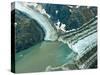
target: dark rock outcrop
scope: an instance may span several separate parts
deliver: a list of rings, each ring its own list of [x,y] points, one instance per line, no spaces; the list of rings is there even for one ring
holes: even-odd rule
[[[52,17],[50,17],[53,22],[55,23],[59,22],[57,21],[59,20],[61,24],[65,24],[66,25],[65,29],[67,30],[76,29],[80,27],[85,23],[89,21],[89,20],[97,15],[97,9],[96,11],[97,7],[93,7],[83,6],[72,6],[68,5],[70,6],[65,5],[51,4],[44,4],[43,6],[46,11],[46,13],[50,15]]]
[[[15,37],[16,41],[15,39],[16,45],[16,52],[19,52],[20,51],[28,48],[44,40],[45,34],[45,33],[41,27],[37,22],[38,21],[36,21],[33,19],[32,19],[29,17],[24,13],[18,10],[16,10],[14,11],[13,9],[12,13],[13,17],[15,15],[15,27],[16,33],[15,31],[16,36],[15,34],[16,38]],[[15,14],[14,13],[15,11]]]

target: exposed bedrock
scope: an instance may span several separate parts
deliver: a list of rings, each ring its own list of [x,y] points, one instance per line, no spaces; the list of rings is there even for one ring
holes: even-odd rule
[[[90,49],[95,46],[97,45],[97,18],[95,18],[97,17],[93,18],[88,22],[83,25],[79,28],[73,31],[67,32],[61,35],[59,39],[59,41],[61,41],[65,43],[69,44],[70,48],[74,49],[72,50],[74,51],[80,55],[81,55],[83,54],[80,54],[84,52],[89,50],[86,50],[87,48]]]
[[[58,20],[61,24],[65,24],[65,29],[67,30],[76,29],[83,25],[85,23],[89,21],[89,20],[97,15],[97,10],[96,9],[98,8],[94,7],[82,6],[78,6],[74,5],[76,6],[71,5],[73,6],[69,5],[65,5],[51,4],[43,4],[43,6],[46,12],[47,13],[51,16],[50,17],[54,23],[58,23]]]
[[[78,27],[74,29],[75,28],[68,29],[68,32],[63,32],[63,31],[59,29],[57,30],[53,24],[49,21],[48,17],[47,17],[40,13],[41,12],[37,10],[33,7],[34,8],[31,8],[26,4],[18,2],[18,4],[16,1],[16,8],[15,6],[16,12],[14,13],[16,13],[15,17],[16,17],[15,23],[16,29],[16,47],[17,51],[19,51],[27,48],[40,42],[44,40],[57,41],[55,40],[68,44],[68,46],[72,49],[74,53],[76,53],[75,59],[74,56],[72,61],[75,63],[66,63],[62,66],[62,69],[83,69],[91,67],[91,64],[95,63],[95,62],[97,59],[97,19],[96,14],[91,17],[91,15],[87,17],[83,12],[82,16],[83,15],[85,21],[84,22],[83,20],[84,24],[83,23]],[[68,20],[68,23],[73,21]],[[81,17],[77,19],[78,21]],[[73,24],[69,24],[73,26],[74,22]],[[72,19],[73,19],[73,17],[69,18]],[[68,56],[71,57],[72,57],[72,55]],[[75,13],[72,14],[72,15],[73,16]],[[74,12],[76,9],[75,10],[73,9]],[[59,68],[58,66],[57,70]],[[85,7],[84,10],[86,9]],[[70,30],[73,29],[75,30]],[[59,33],[59,38],[58,36]],[[81,6],[80,9],[81,10]],[[78,9],[77,7],[77,11]],[[83,11],[79,11],[81,12]],[[88,13],[89,15],[89,12]],[[85,15],[85,18],[84,16]]]
[[[24,4],[21,4],[20,2],[16,3],[15,11],[14,9],[12,12],[12,14],[13,20],[15,15],[15,22],[12,23],[15,24],[16,28],[16,51],[18,52],[22,50],[26,49],[32,46],[33,45],[34,45],[44,40],[48,40],[53,41],[57,40],[58,36],[57,37],[57,32],[54,26],[49,22],[48,18],[44,16],[38,11],[34,9],[33,10],[29,7],[28,6],[24,6]]]
[[[41,26],[40,26],[38,22],[37,24],[37,20],[36,22],[34,19],[32,19],[22,12],[18,10],[13,10],[12,13],[13,17],[14,15],[14,11],[15,13],[15,24],[16,28],[15,26],[16,32],[15,31],[16,36],[15,34],[16,38],[16,41],[15,39],[16,43],[16,51],[19,52],[21,50],[28,48],[33,45],[37,44],[39,42],[43,41],[45,36],[45,33]]]
[[[32,9],[28,6],[26,5],[28,4],[24,4],[20,2],[16,2],[15,5],[17,6],[14,8],[20,11],[21,11],[26,14],[31,18],[37,21],[38,24],[39,22],[39,24],[42,28],[44,30],[45,34],[44,40],[48,40],[53,41],[57,40],[58,36],[57,37],[57,32],[54,26],[55,25],[52,25],[47,17],[43,15],[38,11],[34,8]]]
[[[79,69],[77,68],[81,69],[85,69],[89,68],[93,65],[95,65],[95,69],[97,66],[96,62],[97,58],[97,18],[95,17],[91,19],[91,20],[84,24],[79,28],[73,31],[67,32],[61,35],[59,39],[59,41],[61,41],[68,44],[71,49],[78,54],[76,58],[75,56],[75,63],[74,65],[78,66],[75,68]],[[69,64],[66,64],[66,68],[69,68],[70,69],[69,65],[68,67]]]
[[[63,42],[64,43],[68,44],[69,46],[73,51],[77,53],[77,56],[73,57],[73,60],[72,61],[74,62],[66,63],[64,65],[57,67],[48,66],[46,69],[46,71],[54,71],[65,70],[69,70],[82,69],[97,68],[97,18],[95,17],[93,18],[89,21],[76,30],[68,32],[66,32],[60,36],[58,40]]]

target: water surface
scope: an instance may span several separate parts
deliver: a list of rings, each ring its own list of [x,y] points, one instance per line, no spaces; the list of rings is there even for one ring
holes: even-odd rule
[[[70,57],[70,53],[72,53],[72,50],[67,46],[69,45],[59,42],[52,42],[48,41],[44,41],[40,43],[35,46],[32,47],[28,49],[23,51],[16,54],[16,71],[17,73],[24,72],[36,72],[45,71],[46,67],[49,66],[55,67],[60,66],[69,61],[68,57]]]

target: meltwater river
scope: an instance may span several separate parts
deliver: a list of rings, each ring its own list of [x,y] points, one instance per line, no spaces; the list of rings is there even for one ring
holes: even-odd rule
[[[43,39],[47,40],[51,40],[49,41],[44,41],[36,45],[31,47],[26,50],[24,50],[18,53],[16,53],[16,58],[15,69],[16,73],[34,72],[40,72],[45,71],[48,66],[54,67],[58,67],[66,63],[70,63],[71,61],[69,60],[72,60],[74,58],[75,54],[72,50],[72,49],[69,48],[68,45],[61,42],[55,41],[55,39],[56,41],[58,37],[57,32],[51,24],[48,19],[35,10],[35,9],[33,10],[26,6],[23,5],[25,4],[17,3],[16,2],[16,7],[15,7],[16,9],[25,13],[31,17],[31,18],[36,20],[41,26],[44,30],[46,34],[45,38]],[[53,42],[50,42],[51,41]]]
[[[17,73],[30,72],[38,72],[45,71],[48,66],[57,67],[69,62],[72,58],[73,60],[74,54],[74,52],[67,46],[69,45],[59,42],[52,42],[48,41],[44,41],[28,49],[23,51],[16,54],[16,71]]]

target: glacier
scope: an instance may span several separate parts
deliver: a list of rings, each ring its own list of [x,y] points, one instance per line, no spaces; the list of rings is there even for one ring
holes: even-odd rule
[[[60,28],[59,25],[59,23],[61,22],[56,23],[58,24],[58,26],[53,25],[49,20],[49,18],[48,17],[43,15],[40,11],[33,8],[33,9],[28,6],[27,4],[19,2],[17,2],[16,1],[15,6],[16,4],[15,9],[19,9],[18,10],[23,12],[29,16],[33,19],[37,21],[43,29],[44,30],[46,34],[44,39],[47,40],[54,41],[58,41],[62,42],[67,45],[72,49],[72,53],[67,56],[66,59],[69,61],[67,62],[63,65],[59,67],[53,67],[50,65],[47,66],[46,71],[48,71],[58,69],[60,68],[65,70],[68,69],[73,69],[74,66],[74,69],[82,69],[89,68],[89,67],[92,63],[90,62],[93,62],[98,59],[95,58],[97,57],[96,50],[95,50],[93,54],[91,52],[94,50],[91,50],[97,46],[97,17],[95,17],[91,19],[89,19],[91,20],[85,23],[80,27],[76,29],[69,30],[65,30],[65,24],[62,24]],[[86,58],[88,57],[84,55],[88,53],[89,52],[90,52],[90,56],[85,60],[86,59],[81,59],[85,61],[84,62],[79,59],[86,57],[84,58]],[[75,52],[76,54],[76,55],[74,54]],[[58,35],[59,33],[59,37]]]
[[[46,34],[45,38],[43,39],[48,40],[54,41],[57,40],[58,37],[57,32],[55,28],[54,26],[53,28],[53,26],[48,19],[48,18],[43,15],[38,11],[36,9],[32,9],[27,6],[28,5],[20,2],[16,2],[15,5],[16,5],[15,8],[16,9],[21,11],[25,13],[33,19],[37,21],[41,26],[44,30]]]

